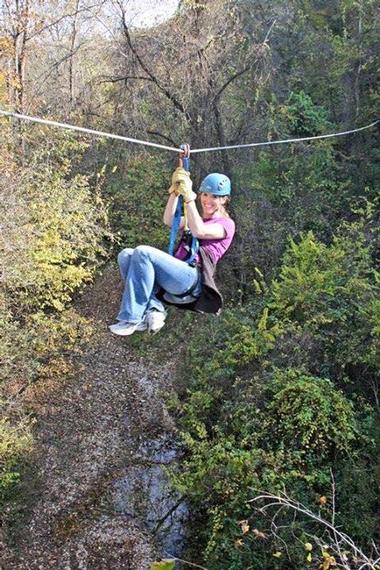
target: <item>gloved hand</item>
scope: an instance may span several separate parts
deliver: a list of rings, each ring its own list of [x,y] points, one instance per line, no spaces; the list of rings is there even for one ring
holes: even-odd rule
[[[171,185],[168,190],[168,194],[172,194],[172,193],[176,195],[177,196],[179,195],[178,190],[174,185]]]
[[[176,193],[182,195],[185,202],[188,202],[196,199],[196,194],[192,190],[192,182],[190,177],[190,173],[183,168],[179,166],[174,172],[172,176],[172,185],[174,188]]]

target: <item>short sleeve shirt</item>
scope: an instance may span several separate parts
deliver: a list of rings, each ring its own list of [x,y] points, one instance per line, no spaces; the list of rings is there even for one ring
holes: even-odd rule
[[[219,218],[203,219],[203,222],[207,225],[217,223],[223,226],[226,234],[224,238],[220,238],[204,239],[200,240],[200,244],[204,250],[208,253],[215,264],[217,263],[226,252],[232,243],[235,231],[235,222],[230,218],[221,217]],[[185,259],[187,255],[187,252],[182,242],[180,244],[174,256],[179,259]],[[197,260],[199,262],[199,255]]]

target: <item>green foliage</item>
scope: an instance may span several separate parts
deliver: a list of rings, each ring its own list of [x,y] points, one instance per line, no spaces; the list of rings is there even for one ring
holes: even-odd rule
[[[150,570],[174,570],[175,566],[175,560],[163,559],[164,560],[157,561],[152,564],[150,568]]]
[[[259,267],[268,279],[272,278],[280,261],[288,237],[312,231],[316,237],[325,241],[331,239],[343,212],[348,212],[352,206],[352,197],[360,185],[355,185],[342,166],[336,139],[329,139],[310,143],[299,143],[292,145],[280,145],[258,150],[255,159],[239,166],[233,176],[235,183],[240,190],[233,202],[234,215],[238,221],[239,259],[234,262],[240,274],[240,281],[247,298],[254,294],[255,267]],[[327,109],[314,103],[303,91],[294,93],[283,103],[273,95],[268,105],[270,122],[267,135],[268,139],[279,138],[300,137],[334,130],[334,125],[329,123]]]
[[[315,136],[321,134],[325,134],[328,129],[334,127],[328,120],[328,113],[326,109],[320,106],[314,104],[310,96],[303,91],[298,92],[291,92],[285,103],[281,105],[279,110],[285,122],[290,130],[290,134],[299,137]]]
[[[124,247],[132,247],[144,243],[148,243],[152,246],[165,249],[168,242],[169,229],[164,226],[162,220],[163,211],[167,198],[167,190],[170,184],[170,176],[171,168],[161,156],[148,156],[143,153],[138,155],[120,159],[112,168],[105,171],[105,193],[111,204],[110,218],[114,231],[119,234],[119,240]]]
[[[2,418],[0,421],[0,505],[4,503],[15,484],[19,481],[18,463],[23,456],[31,451],[32,447],[32,437],[29,422],[25,420],[19,421],[16,426],[12,424],[9,418]]]
[[[0,428],[0,502],[5,501],[14,484],[18,481],[20,468],[32,448],[32,429],[23,411],[17,406],[17,394],[25,389],[32,381],[62,377],[70,371],[61,356],[64,351],[80,351],[80,344],[92,333],[89,323],[68,306],[75,292],[92,278],[96,269],[106,255],[105,243],[112,238],[108,226],[106,206],[100,195],[100,186],[91,187],[87,177],[73,174],[74,165],[86,146],[62,134],[61,138],[46,144],[42,151],[29,149],[28,161],[23,165],[17,165],[15,157],[10,152],[0,164],[0,223],[2,230],[0,261],[3,286],[0,295],[0,329],[1,393],[4,400],[4,416]],[[7,412],[7,401],[12,403],[11,411]]]
[[[276,370],[267,388],[269,393],[269,402],[264,412],[262,445],[269,443],[270,449],[289,449],[298,454],[300,460],[307,456],[313,456],[317,459],[318,463],[333,458],[334,454],[345,454],[349,453],[356,438],[356,424],[352,405],[341,392],[337,391],[332,382],[327,379],[307,376],[296,370]]]
[[[371,243],[368,237],[372,231],[373,210],[369,207],[350,223],[343,222],[329,244],[321,242],[310,232],[290,241],[277,276],[270,285],[261,284],[258,301],[228,310],[217,325],[207,326],[197,332],[190,347],[191,357],[183,373],[187,375],[189,387],[180,404],[179,420],[187,453],[178,473],[173,474],[174,485],[191,500],[203,529],[200,538],[203,544],[207,568],[245,568],[254,560],[258,567],[272,567],[274,554],[282,551],[282,544],[268,534],[268,521],[259,513],[253,513],[247,501],[262,490],[278,493],[284,490],[315,511],[315,497],[331,494],[331,469],[345,488],[349,472],[353,478],[352,484],[359,487],[360,466],[368,460],[372,480],[375,449],[367,430],[368,414],[372,415],[373,378],[377,370],[375,359],[378,348],[378,277],[373,268]],[[290,555],[300,567],[308,562],[303,547],[292,543],[292,533],[320,533],[305,517],[292,521],[292,515],[282,513],[276,523],[284,529],[280,535],[287,543]],[[340,519],[356,539],[368,543],[371,538],[348,520],[352,507],[346,496],[339,507]],[[369,496],[354,502],[368,523],[366,529],[374,530],[374,500]],[[268,536],[259,543],[256,534],[238,535],[238,523],[242,520],[253,521],[257,530]],[[282,554],[276,558],[277,568],[287,568],[288,558]],[[324,515],[330,517],[329,500]],[[363,401],[369,411],[363,416]]]
[[[71,298],[74,292],[84,283],[89,281],[98,263],[99,257],[106,254],[102,241],[102,235],[106,236],[105,225],[107,221],[103,202],[97,192],[89,188],[87,180],[83,177],[77,176],[69,181],[65,180],[65,173],[56,173],[45,171],[36,175],[31,187],[25,189],[30,205],[30,223],[34,229],[29,253],[30,257],[28,272],[23,272],[23,287],[18,293],[20,301],[30,309],[50,307],[60,311]],[[9,288],[17,289],[17,283],[21,281],[21,274],[15,271],[13,280],[9,282]]]
[[[341,377],[351,363],[368,363],[378,370],[377,354],[378,356],[377,303],[379,289],[376,272],[372,267],[371,249],[368,245],[365,230],[366,221],[362,219],[350,224],[343,224],[329,247],[317,241],[310,232],[297,243],[291,239],[289,248],[285,255],[278,279],[273,282],[272,298],[269,302],[269,308],[281,318],[286,318],[312,335],[330,363],[340,368],[336,373]]]

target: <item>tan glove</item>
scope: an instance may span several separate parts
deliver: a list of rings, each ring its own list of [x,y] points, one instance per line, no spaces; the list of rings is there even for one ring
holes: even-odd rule
[[[174,172],[172,176],[172,187],[174,187],[176,194],[179,194],[183,196],[185,202],[192,201],[196,199],[196,194],[192,190],[192,182],[190,177],[190,173],[183,168],[179,166]]]
[[[179,195],[178,190],[178,189],[174,187],[176,186],[171,185],[168,190],[168,193],[171,194],[173,193],[174,194],[177,196]]]

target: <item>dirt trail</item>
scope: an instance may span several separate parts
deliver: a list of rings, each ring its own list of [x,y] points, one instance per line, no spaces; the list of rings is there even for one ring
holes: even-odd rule
[[[24,402],[36,412],[38,420],[36,431],[37,440],[35,456],[24,483],[24,503],[14,528],[8,530],[8,543],[5,554],[4,570],[60,569],[65,570],[147,570],[165,545],[172,549],[181,538],[182,527],[178,517],[186,516],[186,509],[181,505],[174,512],[174,518],[164,516],[179,499],[169,494],[161,464],[169,463],[176,454],[173,446],[174,426],[162,400],[162,390],[170,387],[175,361],[166,361],[153,364],[125,339],[112,336],[106,328],[117,311],[119,299],[118,275],[114,268],[108,268],[85,293],[78,303],[80,312],[96,321],[96,332],[83,354],[74,358],[74,373],[64,380],[58,379],[49,385],[39,385],[27,391]],[[157,532],[164,532],[159,538],[162,546],[157,547]]]

